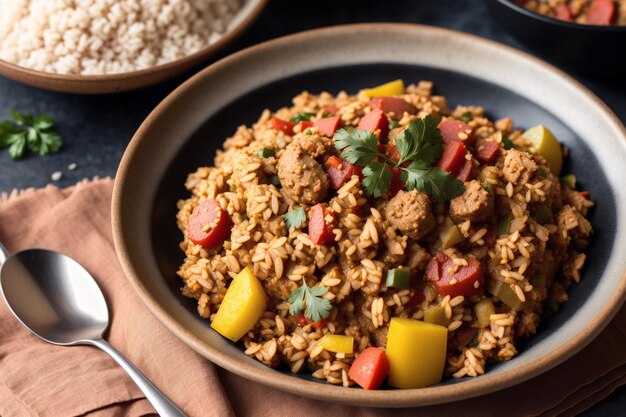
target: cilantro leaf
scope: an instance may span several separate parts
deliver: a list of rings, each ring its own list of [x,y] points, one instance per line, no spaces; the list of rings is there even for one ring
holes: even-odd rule
[[[309,121],[314,115],[315,117],[315,113],[306,112],[302,112],[297,115],[289,119],[289,121],[294,123],[298,123],[302,121]]]
[[[335,142],[335,147],[339,150],[343,150],[341,155],[343,159],[350,163],[365,166],[369,165],[380,156],[384,156],[378,150],[378,140],[377,136],[365,130],[356,130],[348,131],[345,129],[340,129],[334,134]]]
[[[397,167],[410,160],[421,160],[428,164],[434,163],[442,153],[443,149],[441,133],[438,127],[441,118],[436,116],[428,115],[423,119],[416,118],[411,121],[401,135],[395,141],[397,149],[400,155],[400,160],[396,164]]]
[[[332,307],[329,300],[321,297],[328,292],[328,289],[322,286],[316,286],[310,287],[309,288],[303,276],[301,286],[290,294],[288,301],[290,305],[289,313],[293,315],[301,313],[304,309],[304,316],[316,322],[328,317]]]
[[[468,123],[472,120],[473,116],[473,115],[471,112],[467,111],[461,115],[461,119],[464,123]]]
[[[303,208],[300,206],[284,214],[285,224],[288,229],[293,228],[299,228],[306,220],[306,214]]]
[[[27,149],[31,152],[46,155],[57,152],[61,146],[61,137],[53,129],[54,122],[51,116],[47,115],[39,115],[35,117],[30,113],[23,114],[18,112],[12,111],[10,113],[14,121],[5,120],[0,125],[0,149],[4,148],[8,148],[10,156],[15,160],[20,159],[25,155]]]
[[[506,135],[503,135],[502,138],[502,142],[505,149],[508,150],[514,148],[515,146],[514,142]]]
[[[389,167],[384,163],[375,161],[366,166],[362,171],[364,176],[363,183],[367,196],[380,197],[390,188],[392,176]]]
[[[400,176],[401,181],[405,182],[407,190],[416,189],[431,196],[436,202],[443,202],[451,199],[463,193],[464,189],[463,183],[447,172],[436,167],[430,167],[421,160],[415,160],[408,167],[404,168]]]

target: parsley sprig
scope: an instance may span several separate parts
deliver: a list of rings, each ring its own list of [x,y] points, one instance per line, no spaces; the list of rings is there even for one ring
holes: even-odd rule
[[[314,115],[315,117],[315,113],[307,112],[302,112],[297,115],[289,119],[289,121],[294,123],[298,123],[302,121],[309,121]]]
[[[304,309],[304,316],[316,322],[317,322],[328,317],[332,307],[329,301],[322,297],[329,290],[322,286],[315,286],[309,287],[303,277],[301,286],[290,294],[288,301],[290,305],[289,311],[293,315],[301,313]]]
[[[441,118],[429,115],[422,119],[414,118],[397,138],[395,142],[400,158],[396,161],[378,150],[378,136],[364,130],[353,130],[349,131],[342,129],[336,132],[334,137],[336,148],[342,151],[342,158],[350,163],[362,166],[364,175],[363,184],[366,194],[375,197],[381,197],[391,187],[392,175],[390,166],[400,170],[400,180],[405,183],[406,190],[416,189],[429,195],[437,202],[443,202],[451,199],[463,193],[464,189],[463,183],[447,172],[432,166],[442,154],[443,150],[441,133],[438,127]]]
[[[30,113],[23,114],[13,111],[9,113],[11,114],[13,120],[5,120],[0,123],[0,149],[7,148],[12,159],[17,160],[23,158],[27,149],[32,152],[42,155],[46,155],[58,152],[61,146],[61,137],[53,129],[54,122],[51,116],[43,114],[35,117]]]
[[[288,229],[293,228],[299,228],[306,220],[306,214],[302,206],[298,206],[298,207],[288,212],[284,215],[285,225]]]

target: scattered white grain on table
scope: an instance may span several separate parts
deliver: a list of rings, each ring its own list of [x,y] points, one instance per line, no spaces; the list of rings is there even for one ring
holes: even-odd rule
[[[242,0],[0,0],[0,58],[24,67],[51,73],[85,75],[118,73],[144,69],[169,62],[191,54],[216,41],[226,30],[228,24],[240,9]]]
[[[77,164],[75,163],[70,163],[68,166],[68,170],[72,171],[76,169],[77,168]]]
[[[63,175],[61,171],[56,171],[51,174],[51,179],[54,181],[59,181],[62,177]]]

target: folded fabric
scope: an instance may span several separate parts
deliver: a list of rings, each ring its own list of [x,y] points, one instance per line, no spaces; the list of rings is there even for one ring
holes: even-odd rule
[[[111,325],[105,337],[190,416],[329,416],[482,416],[545,416],[574,415],[588,408],[626,382],[626,308],[622,309],[605,331],[585,349],[563,364],[528,382],[485,396],[443,405],[401,410],[389,410],[343,406],[295,396],[251,382],[218,368],[192,350],[164,328],[148,311],[133,292],[117,261],[111,233],[110,212],[112,179],[85,181],[63,191],[51,185],[43,189],[16,192],[0,197],[0,239],[11,252],[30,247],[50,248],[68,254],[90,271],[102,288],[109,306]],[[139,389],[106,354],[92,347],[61,347],[50,345],[33,336],[13,318],[5,304],[0,301],[0,417],[58,416],[67,417],[84,415],[104,417],[154,415],[154,411]]]

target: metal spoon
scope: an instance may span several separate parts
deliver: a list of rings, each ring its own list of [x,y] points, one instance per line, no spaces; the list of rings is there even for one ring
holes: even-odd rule
[[[10,255],[0,243],[0,289],[10,309],[17,319],[35,335],[50,343],[63,346],[84,345],[93,345],[108,353],[128,374],[143,392],[159,414],[163,417],[187,416],[172,401],[155,386],[118,351],[103,339],[103,334],[107,328],[109,319],[107,306],[103,294],[92,276],[79,264],[68,256],[52,251],[40,249],[29,249]]]

